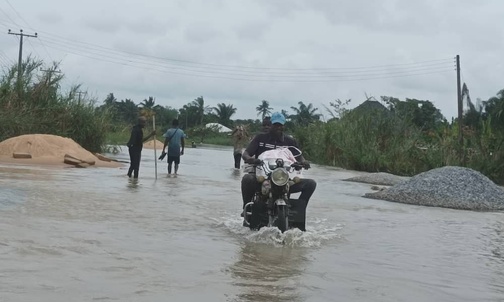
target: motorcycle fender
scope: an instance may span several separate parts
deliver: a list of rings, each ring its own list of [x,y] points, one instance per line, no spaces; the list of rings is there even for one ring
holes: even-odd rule
[[[284,199],[277,199],[275,202],[276,205],[284,205],[285,207],[286,203]]]

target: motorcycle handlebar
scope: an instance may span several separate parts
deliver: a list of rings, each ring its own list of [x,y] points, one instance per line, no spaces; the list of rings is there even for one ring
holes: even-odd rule
[[[292,164],[291,163],[291,167],[292,167],[297,171],[301,170],[304,167],[302,163],[296,162]]]

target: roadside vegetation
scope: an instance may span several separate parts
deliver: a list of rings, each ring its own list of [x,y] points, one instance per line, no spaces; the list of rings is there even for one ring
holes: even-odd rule
[[[256,115],[247,120],[231,119],[237,110],[233,104],[219,103],[213,107],[206,104],[203,95],[177,108],[157,105],[154,97],[148,97],[137,103],[131,99],[117,100],[112,92],[102,101],[91,98],[80,90],[82,86],[76,85],[66,91],[62,91],[61,82],[65,75],[58,70],[58,64],[44,66],[43,62],[28,58],[22,65],[21,78],[18,79],[17,65],[6,70],[0,81],[0,141],[16,136],[35,133],[52,134],[71,138],[89,151],[95,152],[115,150],[128,141],[131,127],[141,114],[149,118],[146,131],[152,130],[154,116],[158,140],[163,141],[162,135],[170,126],[173,119],[178,117],[181,127],[188,135],[187,144],[209,144],[232,145],[231,137],[226,133],[219,132],[217,127],[205,127],[209,123],[218,123],[231,129],[242,124],[251,136],[260,131],[262,119],[275,111],[281,111],[287,118],[286,128],[288,133],[296,138],[308,159],[316,163],[369,172],[388,172],[393,174],[410,176],[435,168],[448,165],[471,167],[500,184],[504,184],[504,89],[488,100],[471,101],[466,84],[462,89],[466,108],[462,121],[462,144],[459,138],[459,120],[448,121],[429,100],[407,99],[403,101],[393,97],[383,96],[378,99],[369,97],[354,109],[347,109],[351,100],[329,102],[324,111],[331,118],[324,120],[321,110],[301,101],[289,108],[272,108],[267,100],[262,100],[256,108]]]

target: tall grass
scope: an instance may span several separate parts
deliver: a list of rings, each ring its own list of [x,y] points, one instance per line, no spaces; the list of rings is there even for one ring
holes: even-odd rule
[[[60,83],[64,76],[51,72],[39,73],[43,63],[29,58],[22,64],[22,89],[20,90],[15,77],[17,73],[17,67],[14,66],[6,72],[0,81],[0,121],[0,141],[8,138],[25,134],[52,134],[71,138],[86,149],[92,152],[99,152],[105,144],[106,132],[110,125],[110,114],[106,111],[97,111],[92,100],[86,99],[78,100],[76,96],[80,86],[73,86],[68,93],[62,93]],[[51,68],[56,71],[57,64]]]
[[[443,125],[435,131],[427,133],[415,126],[411,122],[390,114],[385,114],[378,112],[370,112],[366,114],[349,114],[338,120],[334,120],[327,123],[318,123],[305,127],[298,127],[294,129],[294,135],[302,148],[306,157],[317,163],[341,167],[348,169],[372,172],[387,172],[399,175],[414,175],[431,169],[448,165],[469,167],[479,171],[498,183],[504,183],[504,140],[501,134],[492,132],[489,121],[483,123],[481,132],[467,129],[464,133],[464,144],[461,151],[458,141],[457,125]]]

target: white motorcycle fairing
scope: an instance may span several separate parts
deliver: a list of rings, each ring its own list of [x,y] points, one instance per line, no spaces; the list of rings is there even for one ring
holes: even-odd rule
[[[272,149],[264,152],[259,155],[258,159],[262,160],[264,164],[257,166],[256,171],[256,176],[261,176],[266,177],[270,173],[277,168],[276,163],[276,159],[282,159],[284,163],[284,167],[289,174],[289,178],[292,179],[295,177],[302,178],[302,170],[297,170],[290,166],[297,161],[292,152],[289,149],[289,147],[277,147],[276,149]]]

